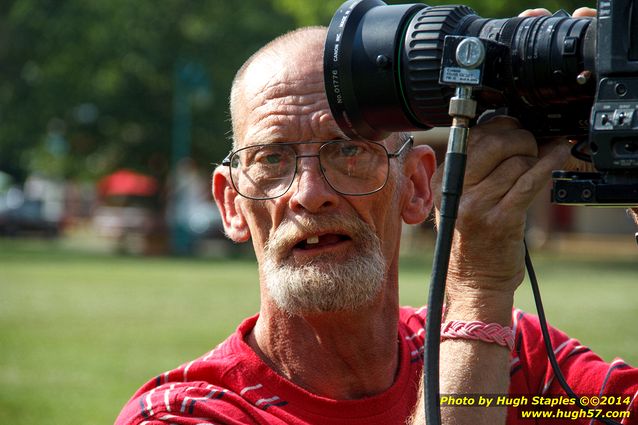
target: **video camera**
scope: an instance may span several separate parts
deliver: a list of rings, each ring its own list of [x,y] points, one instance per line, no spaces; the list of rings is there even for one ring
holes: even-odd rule
[[[553,201],[562,204],[613,206],[638,206],[638,0],[598,0],[598,18],[572,18],[562,10],[552,16],[499,19],[480,18],[470,7],[460,5],[428,6],[424,4],[386,5],[382,0],[349,0],[340,7],[330,23],[324,54],[324,76],[329,105],[337,123],[347,136],[371,140],[383,139],[389,132],[419,130],[451,125],[447,107],[454,92],[449,82],[473,84],[479,112],[506,109],[507,114],[515,117],[539,139],[564,137],[578,141],[571,152],[578,158],[592,162],[597,172],[554,171]],[[468,37],[476,37],[483,43],[485,57],[479,69],[469,69],[458,64],[459,58],[449,53],[446,44],[457,43]]]

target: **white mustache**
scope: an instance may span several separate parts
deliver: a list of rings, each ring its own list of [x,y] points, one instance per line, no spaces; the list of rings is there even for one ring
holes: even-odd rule
[[[312,217],[301,217],[293,220],[289,219],[285,219],[276,229],[268,239],[265,247],[266,251],[274,255],[274,258],[280,259],[286,255],[294,245],[308,236],[325,233],[336,233],[345,234],[352,238],[355,242],[362,240],[376,239],[377,237],[371,226],[355,216],[331,215],[330,216]]]

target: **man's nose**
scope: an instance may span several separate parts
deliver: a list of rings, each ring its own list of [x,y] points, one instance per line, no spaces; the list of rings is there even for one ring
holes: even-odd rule
[[[325,179],[320,169],[320,165],[318,155],[298,155],[297,171],[293,185],[291,188],[292,194],[289,201],[290,207],[294,210],[305,210],[312,213],[317,213],[335,206],[338,202],[339,198],[339,194],[331,187]]]

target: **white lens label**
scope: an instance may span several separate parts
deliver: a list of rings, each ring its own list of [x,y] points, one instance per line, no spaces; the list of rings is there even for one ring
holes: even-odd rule
[[[452,83],[472,85],[478,85],[480,82],[480,69],[469,69],[453,67],[447,67],[443,69],[443,82],[448,83]]]

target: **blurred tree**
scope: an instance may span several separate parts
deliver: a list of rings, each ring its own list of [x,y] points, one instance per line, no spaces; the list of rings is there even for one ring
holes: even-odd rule
[[[480,15],[484,17],[493,18],[514,16],[526,9],[544,7],[551,11],[563,9],[571,13],[575,9],[582,6],[595,7],[596,0],[521,0],[514,2],[503,0],[471,0],[459,1],[432,0],[421,2],[430,5],[463,4],[471,7]],[[333,13],[344,2],[340,0],[326,0],[322,2],[317,2],[305,0],[273,0],[276,7],[281,11],[292,15],[298,25],[315,25],[320,24],[327,25]],[[419,1],[385,0],[387,4],[417,3]]]
[[[181,0],[113,0],[106,2],[87,2],[83,0],[4,0],[0,6],[0,168],[21,175],[35,170],[57,176],[82,176],[93,178],[119,167],[129,167],[161,176],[168,172],[171,136],[174,72],[177,62],[196,61],[207,69],[212,96],[195,96],[193,100],[192,155],[209,168],[211,162],[220,160],[228,150],[227,95],[234,72],[248,56],[269,39],[293,27],[293,19],[272,7],[270,0],[186,2]]]
[[[178,62],[197,61],[208,71],[212,96],[195,96],[192,105],[192,156],[205,168],[222,158],[230,146],[227,99],[232,77],[243,61],[268,40],[296,26],[326,24],[342,0],[261,0],[192,2],[180,0],[121,0],[99,1],[71,0],[3,0],[0,4],[0,168],[20,177],[31,171],[37,171],[60,177],[72,176],[92,179],[120,167],[128,167],[163,177],[167,175],[170,159],[174,70]],[[544,6],[552,10],[562,7],[570,12],[578,5],[593,5],[593,0],[523,0],[516,2],[501,0],[466,0],[483,17],[511,16],[526,8]],[[437,0],[429,4],[449,4],[445,1]]]
[[[593,0],[519,0],[515,2],[504,0],[492,0],[488,1],[482,0],[470,0],[458,2],[448,2],[440,0],[436,0],[427,3],[431,5],[456,4],[464,4],[473,8],[480,16],[488,18],[500,18],[516,16],[521,12],[527,9],[534,8],[545,8],[553,12],[563,9],[570,13],[579,7],[595,7],[597,1]]]

